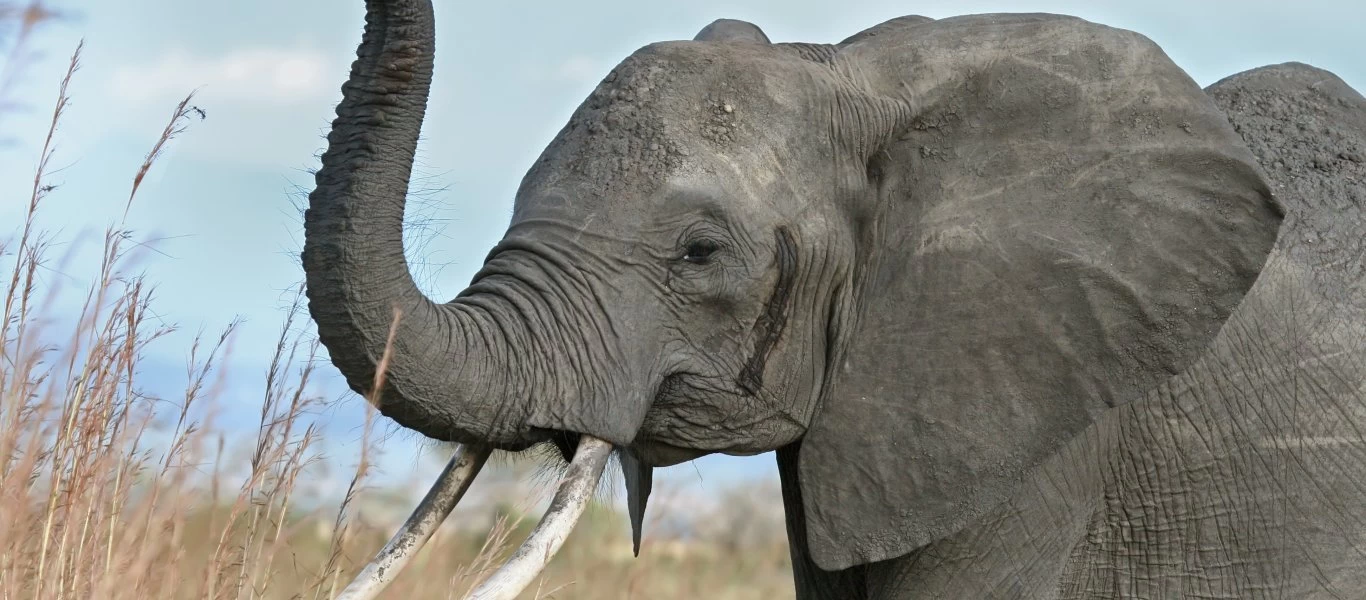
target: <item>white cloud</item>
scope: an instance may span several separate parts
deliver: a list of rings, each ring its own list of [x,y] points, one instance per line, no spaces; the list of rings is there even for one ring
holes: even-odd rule
[[[123,65],[115,69],[110,80],[110,90],[116,99],[132,103],[136,103],[182,96],[190,90],[201,89],[217,98],[241,102],[264,103],[292,103],[311,100],[323,95],[333,94],[338,86],[337,75],[333,60],[317,51],[301,49],[261,48],[244,48],[219,56],[198,56],[179,51],[173,51],[148,64]]]
[[[349,55],[334,56],[308,46],[271,46],[255,45],[218,52],[197,52],[178,48],[160,52],[155,59],[141,62],[124,62],[101,69],[106,75],[98,81],[101,111],[71,115],[79,127],[71,127],[96,141],[113,135],[132,136],[154,135],[164,126],[172,108],[190,92],[196,92],[192,104],[206,112],[206,120],[190,119],[188,131],[171,146],[171,154],[286,171],[312,164],[311,156],[324,144],[322,137],[331,116],[330,108],[340,99],[340,88],[348,73]]]

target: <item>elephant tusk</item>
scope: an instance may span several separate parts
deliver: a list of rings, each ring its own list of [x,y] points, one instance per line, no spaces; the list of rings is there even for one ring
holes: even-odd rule
[[[467,600],[512,600],[528,586],[552,559],[582,515],[595,490],[612,449],[611,443],[584,434],[579,442],[574,458],[560,482],[545,515],[526,540],[506,563],[467,596]]]
[[[653,467],[642,463],[629,449],[623,448],[619,454],[627,495],[628,515],[632,530],[633,554],[638,558],[642,536],[644,514],[647,506],[647,502],[651,491]]]
[[[369,600],[375,598],[402,570],[428,540],[457,504],[491,454],[492,447],[481,445],[459,445],[450,461],[423,499],[395,534],[335,600]]]

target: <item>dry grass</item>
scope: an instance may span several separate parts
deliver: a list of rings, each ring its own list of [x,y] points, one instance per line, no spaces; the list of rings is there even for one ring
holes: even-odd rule
[[[37,274],[50,262],[54,239],[34,226],[53,188],[45,182],[58,124],[68,103],[67,88],[80,63],[78,47],[63,78],[27,204],[27,218],[10,239],[0,239],[0,266],[6,276],[0,325],[0,599],[49,598],[331,598],[386,540],[389,524],[368,524],[357,512],[366,501],[375,416],[368,416],[359,456],[348,462],[332,456],[329,463],[357,465],[344,497],[326,509],[301,506],[299,488],[317,473],[321,431],[308,415],[322,401],[311,390],[318,347],[299,322],[299,303],[286,315],[265,381],[254,441],[243,449],[229,446],[244,433],[215,430],[211,420],[235,325],[188,348],[187,386],[177,399],[144,395],[137,379],[144,350],[170,330],[147,322],[154,286],[132,271],[139,246],[123,223],[105,230],[98,277],[88,285],[78,317],[47,310],[64,291],[45,285]],[[736,493],[726,513],[701,516],[700,536],[689,542],[648,538],[641,559],[631,559],[623,517],[604,505],[594,505],[528,598],[771,598],[792,596],[786,544],[780,529],[745,527],[758,521],[740,510],[746,494]],[[404,599],[457,598],[493,568],[530,529],[531,521],[503,506],[485,528],[443,529],[385,596]],[[195,111],[187,96],[176,108],[133,178],[124,213],[164,147],[182,133]],[[47,14],[36,2],[26,9],[0,3],[0,16],[17,20],[5,47],[15,48]],[[229,464],[247,464],[246,474],[223,473]],[[13,73],[12,59],[0,71]]]

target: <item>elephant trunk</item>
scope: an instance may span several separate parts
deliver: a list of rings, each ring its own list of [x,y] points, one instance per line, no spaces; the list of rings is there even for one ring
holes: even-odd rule
[[[356,600],[374,598],[422,545],[458,501],[494,446],[513,449],[545,439],[552,428],[584,433],[545,519],[506,565],[471,594],[474,599],[501,600],[516,597],[554,555],[591,499],[613,445],[590,434],[599,429],[618,439],[629,438],[642,416],[627,417],[625,428],[570,417],[566,406],[592,397],[552,374],[572,371],[586,375],[588,381],[613,380],[620,384],[624,378],[595,376],[596,365],[623,362],[604,350],[611,344],[587,345],[566,326],[577,312],[549,299],[555,290],[530,282],[550,278],[567,285],[571,269],[546,267],[553,253],[542,244],[506,240],[490,257],[474,284],[449,304],[434,304],[415,286],[403,252],[402,225],[406,193],[432,77],[434,26],[430,0],[368,0],[364,35],[342,96],[305,216],[304,264],[311,315],[332,360],[356,392],[375,395],[380,412],[429,437],[466,442],[410,519],[341,596]],[[559,412],[543,406],[535,416],[531,392],[561,400]],[[385,369],[380,388],[374,391],[378,370]]]
[[[405,198],[433,71],[434,27],[431,2],[369,0],[367,6],[365,31],[330,132],[305,215],[305,242],[303,254],[310,314],[318,326],[319,338],[354,391],[371,395],[380,361],[389,346],[389,357],[381,388],[375,396],[380,411],[402,425],[434,438],[516,447],[528,445],[526,392],[510,382],[533,367],[506,350],[509,336],[518,333],[499,323],[499,315],[476,303],[435,304],[414,283],[403,252],[402,231]],[[390,346],[390,326],[396,327]]]

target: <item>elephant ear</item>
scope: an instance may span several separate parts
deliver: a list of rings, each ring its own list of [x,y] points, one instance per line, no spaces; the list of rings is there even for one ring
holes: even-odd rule
[[[769,44],[770,40],[759,27],[749,22],[731,19],[718,19],[706,26],[694,37],[694,41],[749,42]]]
[[[941,20],[887,32],[841,50],[834,62],[850,83],[839,94],[856,146],[868,149],[866,201],[853,209],[857,252],[849,311],[858,323],[836,333],[841,354],[832,364],[820,407],[803,442],[799,471],[811,555],[818,566],[831,570],[898,557],[983,519],[1038,466],[1109,408],[1131,401],[1189,365],[1211,341],[1259,272],[1284,216],[1250,155],[1212,101],[1150,41],[1140,36],[1070,18],[1035,15],[989,15]]]

